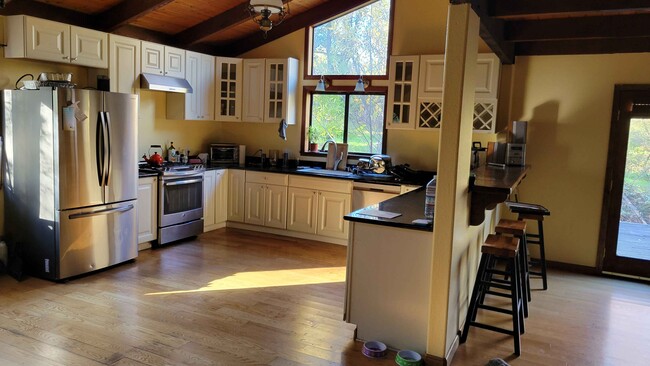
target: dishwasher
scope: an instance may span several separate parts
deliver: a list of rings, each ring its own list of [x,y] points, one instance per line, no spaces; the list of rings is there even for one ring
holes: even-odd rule
[[[352,205],[352,210],[354,211],[389,199],[398,196],[401,192],[401,185],[393,185],[358,182],[353,182]]]

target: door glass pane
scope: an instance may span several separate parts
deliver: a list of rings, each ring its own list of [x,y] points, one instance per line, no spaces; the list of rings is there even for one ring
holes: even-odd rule
[[[411,62],[407,62],[406,65],[405,73],[404,78],[405,81],[411,81],[412,79],[413,67],[413,63]]]
[[[222,81],[221,84],[221,97],[226,97],[227,95],[227,83],[226,81]]]
[[[269,99],[273,100],[276,99],[276,87],[275,83],[271,83],[270,86],[269,95]]]
[[[393,118],[392,116],[393,123],[400,123],[401,119],[401,115],[400,106],[399,104],[394,104],[393,109]]]
[[[284,65],[282,64],[280,64],[276,67],[278,67],[278,81],[282,81],[284,78]]]
[[[398,81],[402,81],[403,79],[403,63],[399,62],[396,63],[395,80]]]
[[[236,80],[237,69],[237,65],[235,64],[231,64],[230,67],[230,80]]]
[[[411,97],[411,85],[409,84],[405,84],[404,87],[404,94],[403,101],[407,102],[410,101]]]
[[[276,105],[276,113],[275,117],[278,118],[280,118],[282,115],[282,102],[277,102]]]
[[[270,70],[271,70],[269,78],[270,81],[275,81],[277,80],[276,75],[276,69],[277,65],[271,65]]]
[[[178,185],[165,185],[164,191],[163,214],[172,214],[199,208],[202,208],[202,182],[194,183]]]
[[[650,119],[631,119],[627,150],[623,192],[616,256],[650,260]]]
[[[228,115],[233,116],[235,116],[235,102],[236,101],[233,100],[229,101],[229,111]]]
[[[274,101],[270,101],[269,104],[269,116],[270,118],[274,118],[275,116],[275,103]]]
[[[395,88],[394,97],[394,102],[398,102],[402,101],[402,86],[401,84],[397,84],[393,87]]]
[[[278,83],[277,86],[277,98],[278,100],[282,100],[283,96],[282,90],[283,92],[283,85],[282,83]]]
[[[228,64],[226,63],[222,63],[222,66],[221,71],[222,69],[221,75],[221,79],[223,80],[227,79],[228,73]]]
[[[220,115],[224,116],[227,115],[227,100],[223,99],[221,99],[220,104]]]
[[[231,82],[230,85],[230,92],[229,97],[231,98],[235,98],[236,88],[236,84],[235,82]]]
[[[402,123],[409,123],[410,106],[406,104],[404,105],[403,106],[402,119]]]

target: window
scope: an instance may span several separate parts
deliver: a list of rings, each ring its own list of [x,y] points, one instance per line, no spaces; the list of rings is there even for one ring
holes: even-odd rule
[[[309,123],[310,142],[317,143],[319,147],[323,145],[329,140],[333,140],[339,143],[348,143],[348,153],[367,154],[381,154],[383,150],[384,127],[385,93],[373,93],[329,92],[319,93],[313,92],[311,96],[311,103]]]
[[[379,0],[347,14],[312,28],[311,56],[311,75],[387,75],[388,43],[390,28],[390,16],[391,0]]]
[[[323,92],[307,88],[305,92],[305,104],[306,118],[304,124],[308,131],[307,140],[321,147],[330,139],[338,143],[347,143],[349,154],[382,154],[384,146],[386,88],[373,86],[367,88],[365,93],[353,92],[353,87],[349,87],[351,79],[355,80],[360,76],[371,84],[375,79],[386,79],[388,68],[389,43],[391,28],[391,9],[394,0],[375,0],[360,8],[311,28],[306,38],[309,45],[305,47],[306,57],[310,65],[306,66],[306,78],[314,78],[324,76],[331,85]]]

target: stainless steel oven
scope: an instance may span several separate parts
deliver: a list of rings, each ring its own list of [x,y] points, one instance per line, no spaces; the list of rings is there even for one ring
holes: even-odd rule
[[[162,176],[159,181],[158,245],[197,235],[203,232],[203,169],[195,169],[189,168],[185,170],[178,170],[163,171]]]

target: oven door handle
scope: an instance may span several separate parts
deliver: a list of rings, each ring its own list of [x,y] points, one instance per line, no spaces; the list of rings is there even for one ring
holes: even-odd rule
[[[166,186],[172,186],[185,185],[195,183],[200,183],[204,180],[202,179],[188,179],[190,180],[185,180],[166,182],[163,184]]]

